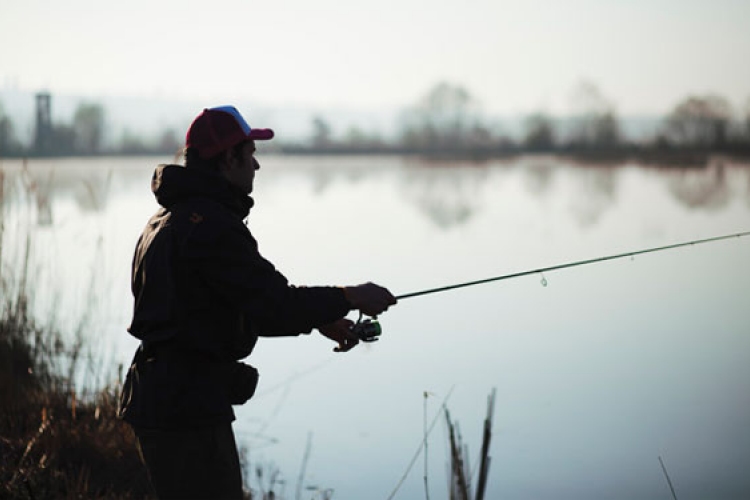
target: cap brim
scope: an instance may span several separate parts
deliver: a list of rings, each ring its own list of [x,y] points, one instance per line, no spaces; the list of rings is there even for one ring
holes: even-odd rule
[[[247,136],[248,139],[255,140],[271,140],[274,136],[274,132],[272,129],[264,128],[252,128],[250,132]]]

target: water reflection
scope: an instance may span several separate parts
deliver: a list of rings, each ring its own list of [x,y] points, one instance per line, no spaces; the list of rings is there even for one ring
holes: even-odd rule
[[[571,198],[570,210],[581,227],[588,227],[597,223],[614,201],[616,192],[618,171],[610,167],[599,168],[590,166],[582,166],[571,169],[571,174],[576,180],[576,192]]]
[[[80,184],[75,185],[73,195],[78,207],[85,212],[102,212],[106,207],[107,201],[109,197],[113,171],[108,169],[108,171],[82,180]]]
[[[54,208],[58,202],[70,198],[82,213],[100,213],[104,211],[111,196],[110,189],[114,173],[112,169],[102,169],[90,168],[86,165],[83,169],[59,167],[48,165],[39,166],[35,164],[30,166],[25,160],[20,169],[15,172],[10,169],[6,172],[11,184],[0,199],[0,205],[18,197],[30,199],[34,203],[37,225],[44,227],[52,226],[54,222]]]
[[[539,201],[545,201],[561,195],[567,198],[567,209],[580,227],[589,227],[597,223],[616,201],[621,167],[572,165],[553,157],[531,157],[505,162],[490,162],[483,164],[461,164],[433,163],[409,159],[373,158],[293,158],[275,157],[271,162],[275,171],[264,169],[261,176],[271,185],[276,181],[289,182],[289,175],[307,179],[315,196],[323,196],[339,181],[358,185],[384,175],[396,175],[401,196],[438,228],[449,229],[465,225],[482,212],[502,188],[503,181],[514,172],[520,172],[522,185],[525,191]],[[14,165],[11,161],[0,167],[7,179],[1,204],[12,198],[12,189],[18,189],[34,202],[38,226],[53,226],[56,200],[72,199],[82,213],[100,213],[106,210],[116,174],[118,186],[148,193],[151,169],[159,162],[151,157],[134,160],[122,159],[104,161],[108,168],[99,168],[100,159],[56,160],[37,160]],[[713,162],[704,168],[687,167],[649,168],[632,165],[627,166],[658,177],[671,197],[688,209],[718,210],[724,208],[736,197],[742,197],[750,205],[750,165],[728,165],[722,162]]]
[[[672,195],[684,205],[690,208],[702,208],[714,210],[724,207],[729,203],[731,196],[726,169],[723,163],[719,162],[710,164],[706,169],[687,169],[668,173],[668,187]]]
[[[24,160],[21,180],[27,194],[31,196],[34,201],[36,206],[37,222],[38,226],[49,226],[53,223],[52,214],[51,193],[53,188],[55,171],[53,170],[38,175],[34,175],[29,171],[27,162]]]
[[[525,167],[524,185],[529,193],[538,197],[543,197],[549,193],[553,187],[554,174],[556,161],[553,157],[531,160]]]
[[[475,215],[480,212],[483,204],[482,189],[485,182],[488,178],[488,168],[474,165],[461,168],[453,168],[447,165],[415,162],[408,165],[404,175],[404,181],[402,185],[402,191],[404,198],[417,207],[433,224],[442,229],[448,229],[466,224]]]

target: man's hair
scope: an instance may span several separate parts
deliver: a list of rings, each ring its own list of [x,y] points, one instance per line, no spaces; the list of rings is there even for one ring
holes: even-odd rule
[[[241,157],[243,154],[243,150],[244,142],[242,142],[214,156],[207,159],[202,158],[196,148],[190,147],[184,147],[184,163],[186,168],[208,171],[218,172],[220,163],[226,152],[231,150],[235,156]]]

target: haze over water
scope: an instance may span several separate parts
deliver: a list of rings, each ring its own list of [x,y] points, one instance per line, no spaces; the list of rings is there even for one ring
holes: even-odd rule
[[[478,456],[487,395],[497,388],[488,498],[528,499],[633,498],[671,498],[657,457],[662,456],[680,499],[733,499],[750,497],[750,393],[746,390],[750,379],[750,237],[640,256],[404,300],[380,318],[384,332],[381,340],[343,355],[331,353],[332,345],[320,337],[261,340],[250,361],[262,372],[257,397],[237,411],[236,431],[250,452],[251,465],[277,466],[286,481],[284,496],[293,497],[308,436],[312,444],[304,485],[335,489],[334,498],[384,499],[392,492],[424,437],[425,393],[428,424],[445,401],[459,425],[473,461]],[[372,279],[398,294],[572,261],[750,230],[750,166],[716,162],[704,169],[653,169],[630,163],[616,168],[574,165],[558,158],[532,157],[475,164],[431,163],[400,157],[303,157],[262,156],[249,224],[264,254],[295,284],[353,284]],[[153,166],[169,158],[33,159],[23,171],[20,161],[2,161],[3,276],[19,257],[18,247],[30,232],[39,313],[73,329],[86,311],[92,319],[85,331],[109,365],[127,364],[137,344],[125,331],[132,306],[129,291],[129,265],[137,235],[157,207],[148,187]],[[446,428],[440,421],[428,436],[428,480],[432,499],[446,498]],[[421,456],[394,498],[424,498],[424,462]]]

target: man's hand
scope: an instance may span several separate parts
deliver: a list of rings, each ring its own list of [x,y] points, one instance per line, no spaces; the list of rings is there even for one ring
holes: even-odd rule
[[[385,288],[370,282],[356,286],[345,287],[344,292],[346,297],[353,309],[357,309],[366,315],[374,317],[387,310],[389,306],[396,304],[397,301],[390,291]]]
[[[334,352],[345,352],[353,348],[359,343],[359,339],[351,332],[354,322],[346,318],[343,318],[334,322],[317,328],[321,334],[339,344],[338,347],[334,348]]]

